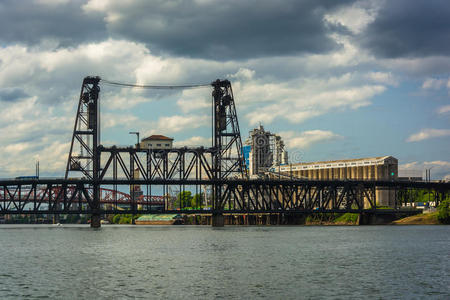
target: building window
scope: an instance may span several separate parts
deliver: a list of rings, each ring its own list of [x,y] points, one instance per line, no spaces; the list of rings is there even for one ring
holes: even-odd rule
[[[157,146],[161,146],[161,144],[157,144]]]
[[[152,147],[152,144],[149,144],[149,147]]]
[[[166,147],[169,147],[171,145],[169,144],[165,144]]]

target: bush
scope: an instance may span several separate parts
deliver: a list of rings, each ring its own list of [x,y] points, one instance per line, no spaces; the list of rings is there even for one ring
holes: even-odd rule
[[[134,219],[134,220],[140,217],[142,215],[138,214],[133,216],[132,214],[126,214],[120,215],[122,214],[116,214],[112,219],[112,223],[115,224],[132,224],[132,220]]]
[[[119,223],[120,224],[131,224],[132,222],[132,218],[127,216],[124,216],[120,218]]]
[[[355,213],[346,213],[335,219],[336,224],[337,223],[347,223],[356,224],[358,219],[359,214]]]
[[[115,224],[119,224],[119,222],[121,217],[118,213],[116,216],[115,214],[113,218],[112,219],[112,223]]]
[[[450,200],[444,200],[446,201],[442,201],[440,205],[438,207],[438,219],[440,223],[446,224],[450,224]]]

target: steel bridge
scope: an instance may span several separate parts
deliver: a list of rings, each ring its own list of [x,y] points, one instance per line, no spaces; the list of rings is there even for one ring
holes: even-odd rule
[[[107,214],[180,213],[212,213],[212,226],[223,226],[223,213],[266,213],[289,214],[340,213],[348,212],[363,213],[396,213],[401,203],[413,200],[410,191],[417,189],[426,189],[434,192],[434,200],[438,203],[447,197],[450,189],[450,182],[421,182],[345,180],[306,180],[293,177],[263,180],[250,180],[247,175],[237,114],[231,84],[228,80],[217,80],[211,83],[212,91],[212,147],[160,149],[142,149],[138,144],[134,147],[104,147],[100,142],[99,96],[101,79],[97,77],[85,77],[82,85],[65,175],[62,179],[44,179],[0,180],[0,215],[27,214],[91,214],[91,227],[99,227],[101,216]],[[181,205],[177,207],[170,189],[180,191],[208,191],[203,202],[197,207],[186,210]],[[377,190],[389,190],[398,200],[391,210],[377,210]],[[138,86],[144,88],[198,88],[206,85],[190,86]],[[109,84],[127,86],[132,85],[103,81]]]

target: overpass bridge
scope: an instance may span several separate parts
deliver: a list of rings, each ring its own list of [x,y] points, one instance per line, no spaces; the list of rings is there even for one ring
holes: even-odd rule
[[[212,147],[162,149],[140,148],[139,144],[134,147],[105,147],[101,145],[99,107],[100,77],[85,77],[82,85],[68,159],[64,178],[46,179],[0,180],[0,215],[27,214],[91,214],[91,227],[100,227],[101,214],[181,213],[212,213],[212,226],[223,226],[223,213],[262,213],[295,214],[336,213],[350,212],[380,214],[395,214],[402,202],[413,201],[413,190],[422,189],[433,190],[437,204],[449,195],[450,182],[414,182],[366,180],[308,180],[301,178],[287,178],[286,176],[264,180],[250,180],[247,176],[238,121],[231,84],[228,80],[217,80],[207,85],[183,86],[138,86],[142,88],[197,88],[212,87]],[[174,206],[174,200],[168,191],[172,188],[182,191],[207,191],[205,204],[189,210]],[[391,210],[377,210],[377,189],[387,189],[400,196]],[[135,86],[102,80],[108,85]]]

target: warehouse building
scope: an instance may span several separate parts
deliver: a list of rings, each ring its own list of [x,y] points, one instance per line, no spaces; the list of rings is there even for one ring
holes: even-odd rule
[[[382,181],[387,180],[398,180],[398,160],[391,156],[378,157],[355,159],[301,163],[294,164],[276,167],[272,170],[281,174],[303,179],[318,180],[378,180]],[[377,205],[388,206],[394,206],[396,196],[394,190],[385,190],[377,188],[376,193]]]
[[[356,159],[329,161],[302,163],[281,166],[280,172],[287,173],[299,178],[305,178],[317,180],[343,180],[347,179],[368,180],[393,180],[398,178],[398,160],[391,156],[382,156],[384,157],[379,157]]]

